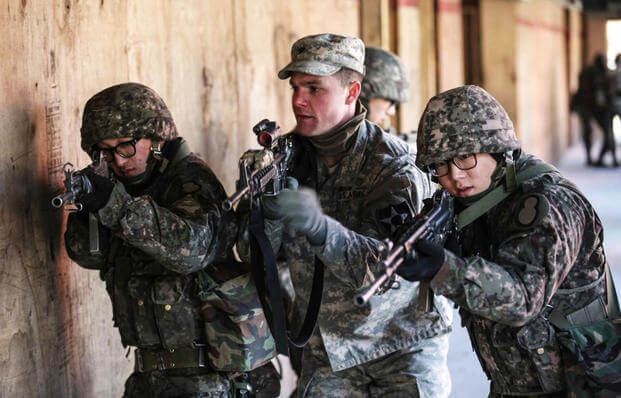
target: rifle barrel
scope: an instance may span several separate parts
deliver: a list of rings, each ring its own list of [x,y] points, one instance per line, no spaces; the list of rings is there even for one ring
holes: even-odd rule
[[[223,201],[221,205],[224,211],[230,211],[236,203],[240,201],[242,197],[248,193],[250,188],[247,184],[245,187],[237,191],[231,196]]]
[[[51,203],[53,207],[57,208],[61,208],[66,202],[71,200],[74,196],[74,193],[70,191],[71,192],[67,192],[64,194],[55,196],[52,200]]]

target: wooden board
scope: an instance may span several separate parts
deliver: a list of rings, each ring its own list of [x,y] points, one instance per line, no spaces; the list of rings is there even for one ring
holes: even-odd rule
[[[256,1],[148,0],[6,0],[0,7],[0,132],[0,289],[0,367],[0,396],[121,396],[134,360],[121,345],[118,331],[112,327],[110,302],[96,271],[83,270],[68,260],[62,244],[65,216],[50,208],[50,199],[60,187],[59,169],[67,160],[83,168],[89,161],[80,149],[79,131],[84,103],[95,93],[111,85],[128,81],[142,82],[159,92],[168,104],[181,134],[188,139],[193,149],[203,155],[230,192],[237,177],[237,158],[248,146],[257,147],[250,128],[263,117],[278,120],[285,130],[293,127],[288,82],[278,80],[275,73],[288,62],[292,41],[307,34],[329,31],[357,35],[359,30],[359,2],[352,0]]]

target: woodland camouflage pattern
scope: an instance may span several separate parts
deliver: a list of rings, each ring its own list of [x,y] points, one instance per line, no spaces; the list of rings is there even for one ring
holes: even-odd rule
[[[416,165],[425,171],[430,164],[453,158],[457,156],[475,153],[500,153],[519,148],[520,144],[516,137],[513,124],[502,106],[488,93],[480,87],[471,85],[456,88],[437,95],[430,99],[420,121],[418,129],[417,146],[418,150]]]
[[[316,254],[326,265],[323,297],[317,326],[333,372],[349,368],[384,356],[450,330],[452,310],[446,299],[435,299],[436,308],[425,314],[417,313],[415,307],[418,295],[418,284],[399,279],[400,289],[390,289],[383,295],[373,297],[367,308],[357,308],[353,302],[353,297],[383,271],[379,251],[380,239],[393,236],[396,229],[416,214],[417,192],[413,184],[418,171],[406,144],[397,138],[387,134],[374,124],[363,121],[352,148],[330,176],[323,167],[317,165],[315,150],[307,139],[297,136],[294,140],[294,158],[292,164],[292,174],[302,185],[316,190],[323,211],[327,216],[327,237],[324,246],[311,246],[303,235],[284,229],[279,221],[266,220],[266,232],[276,253],[286,259],[296,296],[294,319],[300,319],[307,309]],[[244,259],[248,257],[247,236],[238,241],[238,250]]]
[[[389,52],[379,48],[367,46],[365,50],[365,64],[366,72],[362,85],[360,97],[368,100],[374,98],[381,98],[399,103],[403,103],[408,101],[409,93],[409,83],[407,71],[404,64],[397,56]]]
[[[106,139],[114,138],[135,137],[133,138],[147,137],[164,141],[168,141],[177,137],[177,131],[170,112],[160,96],[153,90],[143,85],[135,83],[126,83],[110,87],[96,94],[85,105],[81,130],[81,146],[84,151],[90,154],[94,145]]]
[[[263,364],[276,355],[275,342],[270,331],[253,281],[249,272],[224,283],[202,296],[204,303],[202,310],[205,320],[205,327],[208,341],[213,343],[209,343],[210,349],[208,353],[210,364],[216,369],[223,371],[249,371]]]
[[[295,42],[292,47],[291,52],[291,62],[278,73],[279,79],[287,79],[295,72],[300,72],[317,76],[326,76],[334,74],[343,68],[351,69],[364,75],[364,62],[365,50],[364,43],[358,38],[325,33],[316,35],[307,36]]]
[[[554,329],[547,319],[550,310],[547,304],[565,314],[571,313],[605,294],[603,236],[601,222],[590,204],[574,185],[556,172],[547,172],[524,182],[508,198],[461,231],[462,258],[446,251],[445,263],[431,282],[432,289],[438,294],[443,294],[459,305],[463,323],[468,329],[473,346],[487,375],[491,380],[492,397],[502,394],[523,395],[566,390],[566,378],[586,377],[575,367],[576,374],[566,374],[564,369],[567,365]],[[463,108],[456,95],[473,89],[463,88],[440,94],[426,109],[435,116],[424,115],[423,119],[443,128],[435,129],[423,123],[424,129],[419,132],[419,144],[424,143],[420,155],[432,162],[436,159],[439,148],[428,136],[444,140],[446,148],[454,148],[453,135],[463,131],[469,138],[454,138],[463,146],[467,140],[475,141],[470,113],[441,112],[438,103]],[[490,135],[488,131],[481,131],[485,143],[470,148],[497,148],[500,152],[513,145],[513,134]],[[542,161],[524,154],[516,162],[517,172]],[[490,114],[496,124],[498,106],[492,106]],[[461,96],[462,100],[472,104],[471,96]],[[486,113],[485,109],[479,107],[478,112]]]

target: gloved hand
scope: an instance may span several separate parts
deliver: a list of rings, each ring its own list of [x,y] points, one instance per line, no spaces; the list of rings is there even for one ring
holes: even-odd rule
[[[263,213],[264,217],[268,219],[277,220],[281,218],[281,216],[278,211],[278,195],[272,196],[268,196],[264,195],[262,198],[263,208]],[[292,177],[286,177],[286,190],[292,190],[294,191],[298,189],[299,185],[298,181]]]
[[[91,167],[88,167],[81,172],[89,179],[92,185],[92,192],[80,196],[79,201],[83,206],[82,212],[90,213],[94,213],[105,206],[109,199],[115,184],[111,180],[96,173]]]
[[[298,190],[285,189],[276,198],[276,206],[274,209],[277,216],[282,219],[284,224],[306,235],[310,243],[314,245],[320,245],[325,242],[327,231],[327,222],[326,217],[323,213],[318,199],[316,193],[312,190],[305,188]]]
[[[445,259],[445,253],[444,248],[430,241],[421,239],[414,243],[415,252],[407,256],[403,263],[396,271],[398,275],[409,281],[429,281],[435,276],[443,264]]]

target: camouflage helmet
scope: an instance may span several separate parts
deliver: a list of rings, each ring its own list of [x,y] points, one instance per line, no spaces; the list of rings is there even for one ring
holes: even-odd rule
[[[501,153],[520,148],[520,144],[516,137],[513,124],[506,112],[499,102],[483,89],[473,84],[452,89],[439,94],[430,99],[421,118],[418,129],[416,166],[423,169],[430,164],[450,159],[456,156],[478,153]]]
[[[364,75],[364,60],[365,50],[364,43],[358,38],[333,34],[326,33],[322,34],[314,35],[304,37],[296,41],[291,48],[291,62],[277,73],[280,79],[288,79],[295,71],[317,76],[326,76],[334,74],[343,68],[347,68]]]
[[[110,87],[96,94],[87,101],[84,109],[81,130],[81,146],[84,151],[90,152],[95,144],[105,139],[130,137],[137,138],[147,137],[167,141],[177,137],[177,131],[171,115],[163,100],[155,91],[143,85],[135,83],[125,83]]]
[[[399,103],[403,103],[408,101],[409,93],[409,81],[406,68],[398,56],[388,51],[379,48],[367,46],[365,50],[365,62],[366,74],[362,83],[361,97],[368,100],[374,98],[381,98]]]

